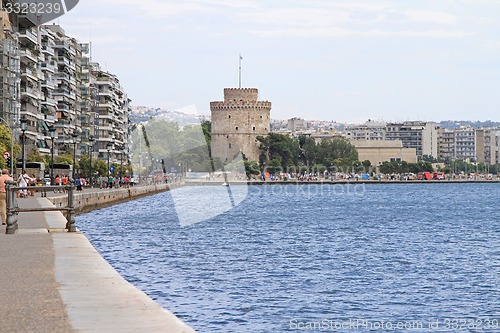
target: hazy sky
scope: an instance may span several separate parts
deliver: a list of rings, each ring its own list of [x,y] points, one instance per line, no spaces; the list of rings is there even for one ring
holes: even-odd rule
[[[238,61],[240,52],[243,58],[243,86],[260,88],[260,99],[273,102],[272,118],[284,119],[295,116],[311,119],[363,122],[368,119],[385,120],[444,120],[448,119],[499,120],[500,98],[500,1],[495,0],[343,1],[294,1],[206,0],[180,1],[158,0],[82,0],[75,9],[58,20],[68,34],[86,42],[92,37],[93,59],[118,76],[134,104],[175,109],[195,105],[200,114],[209,114],[209,101],[223,100],[223,87],[238,87]]]

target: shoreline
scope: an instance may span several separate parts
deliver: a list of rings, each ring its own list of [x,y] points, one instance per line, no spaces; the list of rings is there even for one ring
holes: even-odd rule
[[[500,180],[462,180],[458,179],[458,180],[386,180],[355,180],[351,181],[345,180],[324,180],[302,181],[291,180],[289,181],[245,181],[243,180],[229,181],[229,185],[263,186],[284,185],[348,185],[371,184],[491,184],[496,184],[500,183]],[[222,186],[223,182],[221,181],[188,181],[185,182],[184,186]]]

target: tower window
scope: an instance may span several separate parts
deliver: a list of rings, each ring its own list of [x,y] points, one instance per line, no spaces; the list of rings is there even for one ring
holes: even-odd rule
[[[231,115],[229,115],[228,118],[231,119]]]
[[[260,119],[263,119],[263,116],[261,114]]]
[[[236,129],[237,132],[239,128],[238,127],[234,128]]]
[[[231,149],[232,148],[232,144],[230,142],[229,144],[229,148]]]
[[[253,131],[257,130],[256,129],[255,125],[253,128]]]

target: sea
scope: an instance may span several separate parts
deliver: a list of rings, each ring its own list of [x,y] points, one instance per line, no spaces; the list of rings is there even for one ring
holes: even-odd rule
[[[230,197],[230,205],[220,205],[215,198],[223,187],[185,187],[77,216],[77,224],[98,251],[124,278],[199,332],[500,332],[500,184],[477,184],[421,183],[415,184],[374,184],[230,186],[221,191]],[[194,214],[189,223],[183,223],[186,214]]]

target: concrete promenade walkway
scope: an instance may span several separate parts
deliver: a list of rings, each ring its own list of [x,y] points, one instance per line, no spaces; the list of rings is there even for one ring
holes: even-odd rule
[[[82,233],[68,233],[64,231],[66,220],[60,212],[19,213],[19,229],[15,235],[5,235],[5,226],[0,227],[0,332],[35,332],[39,333],[66,332],[195,332],[171,313],[163,308],[143,293],[124,280],[97,252]],[[21,208],[53,206],[46,198],[35,197],[17,200]]]

